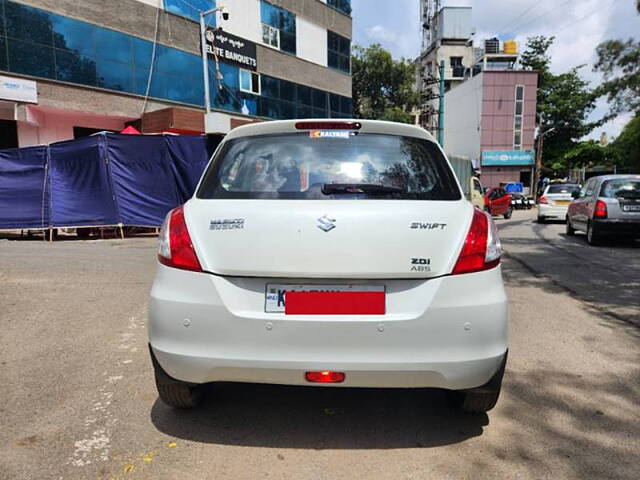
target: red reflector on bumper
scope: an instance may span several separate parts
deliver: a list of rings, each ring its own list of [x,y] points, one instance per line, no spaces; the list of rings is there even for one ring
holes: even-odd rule
[[[285,314],[293,315],[297,314],[320,315],[331,315],[370,314],[381,315],[385,314],[385,293],[381,291],[355,291],[320,292],[314,291],[310,292],[290,291],[285,292]]]
[[[305,379],[310,382],[321,383],[342,383],[345,379],[345,374],[341,372],[323,371],[314,371],[310,372],[305,372]]]

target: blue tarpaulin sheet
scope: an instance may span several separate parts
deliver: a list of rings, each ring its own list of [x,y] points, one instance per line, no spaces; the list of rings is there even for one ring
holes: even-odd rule
[[[210,156],[211,147],[203,136],[158,136],[103,134],[80,139],[52,144],[48,147],[32,147],[0,151],[0,229],[8,229],[116,225],[159,226],[169,210],[183,203],[191,197]]]
[[[33,228],[46,228],[49,224],[49,208],[48,191],[46,183],[47,153],[47,147],[41,146],[18,149],[0,150],[0,228],[10,229]]]
[[[53,227],[76,226],[113,225],[120,223],[114,200],[105,153],[103,136],[92,136],[77,140],[57,143],[50,146],[51,223]]]

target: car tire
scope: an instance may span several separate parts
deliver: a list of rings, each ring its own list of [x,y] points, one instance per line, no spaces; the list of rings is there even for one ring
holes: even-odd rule
[[[186,409],[196,407],[200,402],[202,398],[202,392],[201,387],[197,386],[195,387],[180,383],[165,383],[159,380],[156,374],[156,385],[159,397],[167,405],[175,408]]]
[[[566,220],[566,235],[569,236],[574,236],[575,234],[575,229],[572,227],[571,222],[569,217],[567,215]]]
[[[589,245],[596,246],[600,245],[601,241],[600,235],[596,228],[595,227],[592,222],[589,222],[587,226],[587,241]]]
[[[201,402],[203,394],[203,387],[200,385],[180,381],[169,376],[159,364],[150,348],[151,357],[154,369],[156,386],[159,397],[165,404],[171,407],[182,409],[186,409],[195,407]]]
[[[454,405],[460,410],[465,413],[484,413],[494,408],[500,396],[502,381],[506,366],[507,356],[507,352],[499,369],[489,381],[483,386],[468,390],[462,391],[450,391],[450,397]]]
[[[541,216],[538,216],[537,219],[537,223],[541,224],[545,224],[546,222],[546,221],[545,217]]]
[[[510,219],[512,217],[513,209],[512,207],[509,207],[507,211],[504,215],[504,219]]]

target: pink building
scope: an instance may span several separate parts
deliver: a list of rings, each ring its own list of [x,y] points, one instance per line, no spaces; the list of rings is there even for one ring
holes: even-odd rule
[[[488,70],[477,74],[445,94],[445,110],[444,147],[447,154],[470,157],[481,170],[481,180],[484,187],[496,186],[503,182],[522,182],[526,190],[531,184],[534,156],[535,121],[537,105],[537,72],[516,70]]]

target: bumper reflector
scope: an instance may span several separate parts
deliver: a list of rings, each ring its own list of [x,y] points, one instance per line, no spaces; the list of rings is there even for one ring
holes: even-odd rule
[[[342,383],[345,379],[345,374],[341,372],[325,371],[311,371],[305,373],[305,378],[308,382],[321,383]]]
[[[285,309],[285,314],[290,315],[302,314],[315,315],[350,315],[357,314],[364,315],[368,314],[385,315],[385,293],[381,291],[347,291],[325,292],[311,291],[307,292],[295,291],[287,291],[285,295],[286,300]]]

